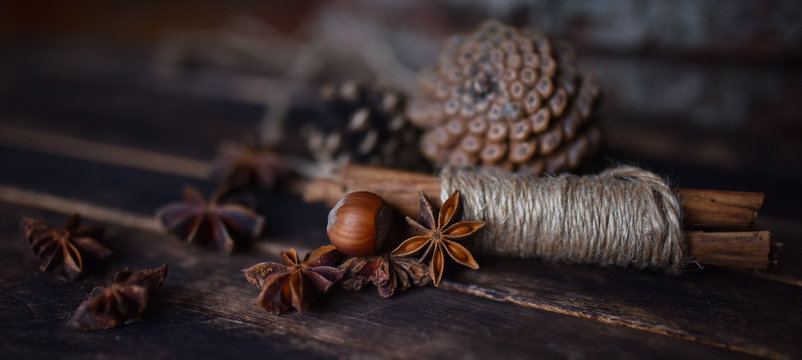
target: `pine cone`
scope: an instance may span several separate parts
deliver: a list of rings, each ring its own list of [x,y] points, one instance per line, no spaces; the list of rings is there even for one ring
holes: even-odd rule
[[[426,162],[420,153],[417,145],[421,132],[409,122],[404,113],[405,99],[402,93],[383,88],[347,81],[338,85],[326,84],[320,88],[321,116],[302,129],[302,135],[307,139],[307,148],[318,161],[326,162],[345,159],[358,163],[414,170],[426,165]]]
[[[419,79],[421,93],[411,101],[407,113],[413,124],[426,130],[420,142],[422,154],[437,165],[481,165],[528,173],[557,172],[576,167],[585,156],[598,147],[600,136],[599,130],[587,122],[600,91],[598,79],[591,74],[580,75],[577,70],[575,54],[569,45],[561,43],[553,45],[540,31],[530,29],[518,30],[494,20],[487,20],[473,34],[451,37],[434,67],[423,71]]]

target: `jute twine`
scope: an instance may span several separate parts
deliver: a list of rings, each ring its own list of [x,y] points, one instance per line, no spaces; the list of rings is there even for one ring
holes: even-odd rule
[[[467,220],[481,220],[487,223],[484,229],[477,234],[469,245],[472,252],[485,255],[537,257],[573,262],[661,269],[674,273],[679,272],[687,261],[686,248],[683,238],[681,208],[677,197],[662,178],[651,172],[623,165],[592,176],[560,175],[556,177],[542,176],[522,176],[504,172],[482,171],[473,169],[445,168],[441,174],[441,198],[446,199],[455,189],[462,193],[463,218]]]

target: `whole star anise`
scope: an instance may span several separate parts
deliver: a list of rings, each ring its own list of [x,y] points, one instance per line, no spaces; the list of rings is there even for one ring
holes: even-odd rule
[[[132,274],[130,269],[126,268],[116,274],[113,283],[107,287],[97,287],[93,290],[88,299],[81,304],[67,325],[80,330],[95,330],[112,328],[130,320],[138,320],[159,291],[167,275],[167,265],[165,264],[158,268],[139,271]]]
[[[157,210],[156,216],[167,229],[178,237],[196,245],[208,247],[216,247],[221,253],[230,254],[235,248],[244,248],[250,245],[261,231],[264,219],[249,209],[239,204],[219,202],[216,197],[207,203],[199,191],[195,188],[187,187],[184,191],[184,202],[168,204]]]
[[[264,262],[242,270],[249,282],[256,285],[263,290],[255,303],[261,308],[272,312],[276,314],[287,311],[293,307],[302,313],[311,309],[316,292],[326,292],[338,281],[343,277],[344,270],[337,267],[346,256],[335,249],[332,245],[321,247],[306,256],[301,262],[294,248],[282,253],[283,264],[271,262]]]
[[[34,255],[41,260],[40,270],[47,272],[63,273],[72,280],[76,279],[83,272],[83,265],[82,252],[88,253],[98,258],[104,258],[110,256],[112,252],[97,240],[102,237],[103,229],[96,226],[80,226],[80,216],[76,214],[70,217],[60,229],[35,219],[26,218],[22,220],[22,229]]]
[[[368,283],[373,283],[377,288],[379,295],[386,298],[393,296],[397,292],[404,292],[413,285],[422,286],[429,284],[431,280],[427,267],[412,258],[384,254],[379,256],[363,257],[356,257],[349,259],[340,266],[346,272],[340,284],[342,288],[352,291],[359,291]]]
[[[286,175],[289,171],[286,165],[278,153],[262,146],[257,145],[255,140],[245,140],[242,144],[230,142],[223,143],[218,154],[213,163],[213,175],[221,182],[223,187],[232,189],[243,188],[268,188],[273,186],[279,178]]]
[[[455,262],[477,270],[479,266],[466,248],[455,241],[469,236],[483,227],[486,223],[474,221],[463,221],[452,224],[455,220],[455,215],[459,209],[459,192],[455,191],[443,204],[436,222],[433,209],[423,192],[420,193],[420,223],[406,216],[406,220],[416,231],[425,235],[414,236],[405,240],[396,249],[392,251],[392,255],[401,256],[411,255],[426,247],[425,251],[421,257],[421,261],[431,253],[432,257],[429,264],[430,277],[435,286],[439,286],[445,265],[443,252],[447,253]]]

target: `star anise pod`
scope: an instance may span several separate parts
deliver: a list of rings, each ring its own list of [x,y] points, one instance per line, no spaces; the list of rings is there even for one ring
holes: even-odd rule
[[[168,204],[157,210],[156,216],[169,231],[180,238],[197,245],[217,248],[221,253],[230,254],[235,248],[245,248],[251,244],[261,231],[265,219],[249,209],[239,204],[227,203],[221,203],[216,197],[207,203],[199,191],[195,188],[187,187],[184,191],[184,202]]]
[[[40,270],[47,272],[63,273],[72,280],[76,279],[83,272],[83,265],[82,252],[90,254],[98,258],[104,258],[110,256],[112,252],[97,240],[102,237],[103,229],[96,226],[80,226],[80,216],[76,214],[70,217],[60,229],[38,220],[27,218],[22,220],[22,229],[34,255],[41,260]]]
[[[455,191],[443,204],[436,222],[434,212],[425,195],[421,191],[420,208],[420,224],[409,217],[405,220],[418,232],[424,234],[406,239],[392,253],[393,255],[404,256],[416,253],[425,247],[426,249],[421,257],[421,262],[431,254],[432,256],[429,265],[430,276],[435,286],[439,286],[443,274],[444,264],[444,251],[459,264],[478,270],[479,266],[466,248],[455,241],[468,237],[483,227],[486,223],[474,221],[463,221],[454,223],[456,214],[459,209],[459,192]]]
[[[346,290],[355,291],[361,290],[368,283],[373,283],[377,288],[379,295],[386,298],[393,296],[397,292],[404,292],[413,285],[422,286],[429,284],[431,280],[427,267],[412,258],[385,254],[377,256],[352,258],[340,265],[346,272],[339,285]]]
[[[223,143],[218,154],[213,163],[213,175],[222,183],[222,187],[231,189],[248,188],[270,188],[283,176],[287,175],[289,171],[286,165],[278,153],[262,146],[257,145],[255,141],[246,141],[242,144],[230,142]]]
[[[260,287],[262,291],[256,302],[259,307],[277,314],[289,310],[293,307],[302,313],[311,309],[316,292],[326,292],[338,281],[343,277],[344,270],[337,267],[346,256],[335,249],[333,245],[321,247],[305,257],[301,262],[294,248],[282,253],[283,264],[271,262],[264,262],[242,270],[249,282]]]
[[[139,320],[149,304],[158,293],[167,275],[167,265],[165,264],[158,268],[139,271],[132,274],[128,267],[116,274],[112,284],[107,287],[97,287],[93,290],[88,299],[81,304],[67,325],[80,330],[95,330],[112,328],[131,320]]]

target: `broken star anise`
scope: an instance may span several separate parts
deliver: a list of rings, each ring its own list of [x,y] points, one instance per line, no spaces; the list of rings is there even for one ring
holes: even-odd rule
[[[241,188],[270,188],[283,176],[289,172],[284,162],[278,153],[262,146],[256,145],[256,141],[246,141],[242,144],[230,142],[223,143],[218,154],[213,163],[213,176],[219,180],[224,188],[236,189]]]
[[[139,320],[144,311],[158,293],[167,275],[167,265],[165,264],[158,268],[139,271],[132,274],[130,269],[126,268],[116,274],[113,283],[107,287],[97,287],[93,290],[88,299],[81,304],[73,317],[67,324],[72,327],[81,330],[95,330],[112,328],[130,320]]]
[[[414,254],[425,247],[426,249],[421,257],[421,261],[430,255],[432,255],[429,265],[430,276],[435,286],[439,286],[443,274],[444,264],[444,252],[448,253],[451,258],[458,263],[477,270],[479,266],[466,248],[455,241],[469,236],[483,227],[486,223],[474,221],[463,221],[454,223],[456,214],[459,209],[459,192],[455,191],[444,203],[435,222],[435,216],[432,208],[422,191],[420,202],[420,224],[407,216],[406,220],[414,230],[423,234],[406,239],[391,254],[401,256]]]
[[[40,270],[47,272],[63,273],[72,280],[76,279],[83,272],[83,265],[82,252],[88,253],[98,258],[104,258],[110,256],[112,252],[97,240],[102,237],[103,229],[96,226],[80,226],[80,216],[76,214],[70,217],[61,228],[56,228],[46,223],[34,219],[26,218],[22,220],[22,229],[34,255],[41,260]]]
[[[349,259],[340,266],[346,272],[340,284],[342,288],[352,291],[359,291],[368,283],[373,283],[377,288],[379,295],[386,298],[393,296],[397,292],[404,292],[413,285],[422,286],[429,284],[431,280],[427,267],[413,258],[396,256],[388,254],[368,257],[354,257]]]
[[[193,188],[189,187],[184,190],[184,202],[168,204],[157,210],[156,216],[167,229],[178,237],[196,245],[217,248],[221,253],[229,254],[236,248],[245,248],[249,246],[261,231],[264,219],[249,209],[239,204],[219,202],[216,197],[207,203],[199,191]]]
[[[277,314],[289,310],[293,307],[302,313],[311,309],[316,292],[326,292],[338,281],[343,277],[344,270],[337,267],[346,256],[330,245],[321,247],[306,256],[301,262],[294,248],[282,253],[283,264],[271,262],[264,262],[242,270],[249,282],[260,287],[262,291],[256,302],[259,307]]]

